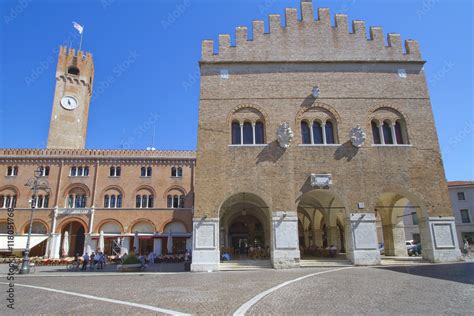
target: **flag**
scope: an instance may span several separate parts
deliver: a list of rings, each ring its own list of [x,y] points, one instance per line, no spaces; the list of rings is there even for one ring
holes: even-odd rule
[[[73,26],[81,35],[83,31],[83,26],[82,26],[76,22],[72,22],[73,24]]]

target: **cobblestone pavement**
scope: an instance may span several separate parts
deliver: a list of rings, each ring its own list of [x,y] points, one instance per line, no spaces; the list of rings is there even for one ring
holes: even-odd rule
[[[312,268],[285,270],[268,270],[233,272],[199,273],[124,274],[82,275],[37,277],[19,276],[15,279],[15,314],[83,314],[89,311],[95,314],[161,314],[159,308],[184,313],[204,315],[225,315],[234,313],[238,308],[262,292],[301,277],[313,275],[278,288],[250,306],[247,314],[355,314],[471,314],[473,309],[474,286],[474,263],[393,267],[336,269],[332,268]],[[6,277],[2,276],[0,280],[1,293],[6,293]],[[8,311],[3,297],[0,315]],[[37,286],[42,288],[26,288],[19,285]],[[60,290],[65,292],[52,292],[48,289]],[[116,301],[103,301],[111,299]]]

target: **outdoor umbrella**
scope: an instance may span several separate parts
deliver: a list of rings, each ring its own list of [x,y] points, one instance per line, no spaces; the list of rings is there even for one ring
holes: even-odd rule
[[[69,235],[68,231],[65,231],[63,238],[63,245],[62,249],[64,256],[68,256],[69,250]]]
[[[99,250],[103,252],[104,252],[105,244],[104,239],[104,235],[103,231],[100,231],[98,246]]]
[[[173,252],[173,244],[172,235],[172,231],[170,231],[169,234],[167,241],[167,246],[168,254],[172,254]]]
[[[136,252],[135,255],[138,255],[139,249],[139,242],[138,231],[136,231],[134,235],[134,243],[133,248],[134,246],[134,251]]]

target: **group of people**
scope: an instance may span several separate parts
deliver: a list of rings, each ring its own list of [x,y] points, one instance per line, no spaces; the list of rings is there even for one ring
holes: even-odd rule
[[[88,264],[89,266],[91,271],[97,268],[98,270],[102,270],[104,269],[106,265],[107,257],[104,253],[99,250],[97,253],[93,252],[90,255],[86,252],[83,257],[82,268],[83,271],[87,270]],[[79,262],[79,253],[78,255],[77,253],[75,258],[76,262]]]

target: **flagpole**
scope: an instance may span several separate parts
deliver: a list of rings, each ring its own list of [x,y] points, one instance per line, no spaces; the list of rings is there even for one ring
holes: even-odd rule
[[[79,47],[79,51],[81,51],[83,37],[84,29],[84,25],[81,33],[80,43]]]

